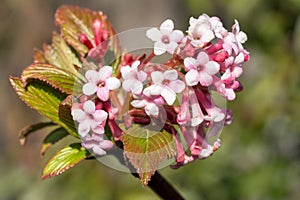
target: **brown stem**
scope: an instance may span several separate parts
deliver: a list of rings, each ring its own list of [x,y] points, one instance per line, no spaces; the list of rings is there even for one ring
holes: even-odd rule
[[[184,199],[172,185],[168,182],[157,172],[151,177],[151,181],[148,184],[148,185],[152,190],[153,191],[163,199],[168,200],[182,200]]]

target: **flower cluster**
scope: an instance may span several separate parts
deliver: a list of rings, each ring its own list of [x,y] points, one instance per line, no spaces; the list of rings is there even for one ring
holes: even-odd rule
[[[239,24],[236,19],[231,31],[226,30],[219,18],[204,14],[196,18],[190,17],[187,35],[179,30],[174,30],[174,23],[169,19],[163,22],[160,27],[147,30],[146,36],[154,42],[153,53],[146,58],[142,55],[134,58],[129,54],[123,55],[116,74],[113,74],[113,67],[99,64],[97,69],[85,71],[86,82],[82,88],[82,95],[79,101],[72,105],[72,115],[74,120],[79,123],[78,131],[82,139],[82,145],[86,148],[91,150],[97,155],[104,155],[108,149],[113,147],[112,141],[105,138],[106,125],[110,128],[113,140],[117,141],[124,132],[119,126],[116,119],[122,108],[121,104],[116,106],[111,103],[113,99],[118,98],[116,89],[121,90],[127,94],[130,105],[127,114],[123,114],[124,127],[129,127],[134,123],[145,125],[151,123],[161,124],[164,120],[162,128],[171,134],[176,142],[177,154],[175,168],[197,159],[202,159],[209,156],[221,146],[218,138],[212,145],[208,141],[209,137],[213,137],[218,134],[222,126],[230,124],[232,120],[232,111],[217,106],[212,98],[211,91],[215,91],[227,100],[234,100],[237,92],[242,91],[242,86],[238,80],[243,71],[242,65],[249,60],[249,53],[242,47],[247,38],[246,34],[240,30]],[[78,39],[90,49],[89,56],[101,60],[106,52],[109,43],[105,42],[110,36],[108,31],[104,29],[100,22],[95,19],[94,24],[94,38],[91,42],[83,33]],[[152,63],[150,59],[163,54],[171,54],[171,58],[162,64]],[[184,144],[188,145],[188,150],[184,150]]]

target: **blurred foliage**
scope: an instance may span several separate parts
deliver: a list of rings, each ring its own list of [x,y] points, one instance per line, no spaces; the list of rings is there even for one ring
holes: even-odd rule
[[[177,170],[164,169],[160,172],[188,199],[256,199],[300,199],[300,122],[300,111],[299,107],[300,97],[300,0],[255,0],[251,1],[241,0],[201,0],[171,1],[151,1],[152,4],[165,8],[167,13],[156,12],[156,19],[155,24],[160,24],[164,19],[166,13],[172,18],[180,17],[180,24],[186,27],[190,16],[198,16],[204,12],[210,15],[216,15],[220,17],[228,29],[232,25],[234,19],[238,19],[242,30],[248,34],[248,41],[245,46],[251,52],[251,60],[244,68],[245,72],[241,80],[245,90],[238,94],[237,99],[233,102],[229,102],[227,106],[234,111],[235,122],[230,126],[224,128],[221,136],[222,146],[210,159],[195,162]],[[16,0],[12,1],[7,0],[2,3],[0,10],[1,19],[0,24],[0,65],[1,77],[0,92],[8,95],[1,95],[1,130],[0,150],[4,152],[0,159],[0,199],[8,200],[13,199],[88,199],[154,199],[155,195],[147,188],[142,188],[138,180],[127,174],[110,169],[95,161],[85,162],[61,176],[45,181],[40,180],[38,174],[42,165],[38,156],[37,149],[41,138],[38,133],[36,137],[31,137],[26,147],[21,149],[17,143],[17,131],[26,124],[36,121],[37,115],[20,102],[9,87],[7,79],[9,74],[18,74],[30,61],[31,50],[33,46],[40,47],[43,41],[50,41],[54,11],[57,6],[63,3],[68,3],[86,6],[95,9],[101,9],[113,18],[112,23],[126,24],[126,16],[118,19],[112,17],[118,13],[127,13],[131,5],[136,4],[143,11],[146,0],[136,1],[129,0],[127,7],[113,7],[118,1],[97,1],[97,7],[95,2],[69,1],[43,1],[33,0],[29,2]],[[143,17],[136,16],[141,18],[139,23],[143,22]],[[146,26],[154,24],[143,24]]]

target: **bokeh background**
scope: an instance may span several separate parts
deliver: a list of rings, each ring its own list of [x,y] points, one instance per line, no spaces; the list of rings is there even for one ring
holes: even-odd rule
[[[30,138],[25,148],[18,145],[17,132],[26,125],[42,120],[38,114],[24,105],[13,91],[8,81],[9,75],[19,76],[22,69],[32,62],[31,56],[34,48],[41,48],[44,42],[50,43],[52,32],[58,28],[54,26],[53,19],[56,8],[63,4],[74,4],[105,12],[118,32],[138,27],[157,26],[168,17],[174,20],[177,29],[187,30],[189,16],[196,17],[203,13],[219,16],[229,30],[235,18],[239,20],[242,30],[247,33],[249,39],[245,46],[251,52],[251,61],[245,65],[243,78],[244,91],[238,94],[237,99],[227,105],[234,113],[235,120],[231,126],[224,128],[221,136],[222,148],[213,156],[206,160],[195,162],[177,170],[166,168],[159,171],[188,199],[228,199],[265,200],[282,199],[295,200],[300,199],[300,58],[300,0],[189,0],[185,1],[179,0],[53,0],[46,1],[37,0],[2,0],[0,6],[0,137],[0,200],[49,200],[56,199],[71,200],[84,199],[88,200],[101,199],[121,200],[144,199],[159,199],[149,188],[143,188],[138,180],[127,174],[113,170],[96,161],[84,162],[60,176],[44,181],[40,180],[40,171],[49,154],[42,158],[39,154],[40,143],[46,132],[38,132]]]

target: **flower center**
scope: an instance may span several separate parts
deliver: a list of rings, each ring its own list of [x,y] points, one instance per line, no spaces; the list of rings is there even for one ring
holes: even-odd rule
[[[165,35],[162,36],[162,42],[165,44],[171,43],[170,42],[169,36]]]
[[[168,85],[170,81],[171,80],[164,79],[162,82],[163,85]]]
[[[99,89],[100,88],[105,86],[105,82],[101,81],[98,85]]]

